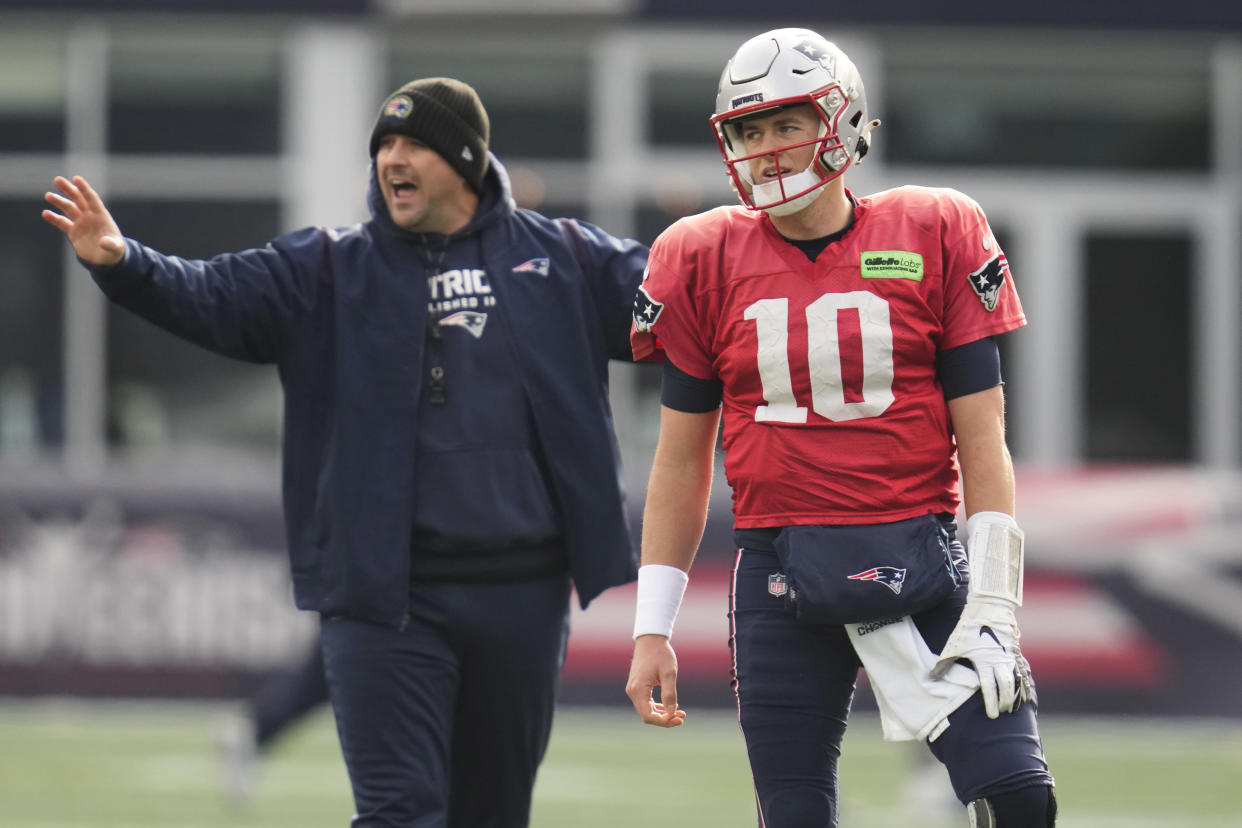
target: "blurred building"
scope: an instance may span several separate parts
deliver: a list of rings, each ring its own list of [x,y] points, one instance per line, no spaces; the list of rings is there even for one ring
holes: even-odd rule
[[[1188,466],[1209,473],[1242,474],[1242,56],[1242,7],[1208,0],[1118,6],[1114,12],[1067,0],[1037,4],[868,2],[831,17],[826,3],[669,0],[0,0],[0,564],[32,513],[45,521],[56,504],[108,495],[144,504],[151,515],[188,514],[193,503],[259,504],[275,513],[281,410],[275,370],[225,360],[183,343],[107,304],[56,232],[40,221],[41,195],[57,173],[84,173],[105,195],[124,232],[163,251],[193,257],[247,247],[306,224],[348,225],[364,217],[368,130],[386,92],[414,77],[449,74],[477,88],[492,118],[493,148],[511,170],[520,202],[549,214],[580,216],[648,242],[679,216],[734,201],[708,125],[720,69],[739,43],[777,25],[809,25],[838,42],[861,67],[873,113],[883,120],[871,155],[850,181],[860,194],[906,183],[957,187],[983,203],[1007,252],[1032,326],[1005,338],[1011,442],[1018,465],[1034,471],[1101,464]],[[647,367],[616,367],[613,400],[637,500],[655,442],[658,374]],[[185,550],[209,546],[201,522],[180,541]],[[240,533],[279,549],[268,527]],[[286,646],[289,632],[255,652]]]
[[[520,198],[549,213],[580,215],[649,241],[676,216],[733,201],[707,123],[720,67],[740,41],[775,22],[813,26],[839,41],[861,66],[874,112],[884,120],[874,152],[852,182],[858,192],[909,182],[959,187],[982,201],[1003,240],[1034,325],[1007,341],[1014,451],[1020,461],[1051,465],[1089,461],[1186,462],[1224,468],[1242,465],[1242,346],[1236,321],[1242,312],[1242,11],[1206,2],[1125,10],[1124,19],[1062,1],[1019,12],[980,3],[935,4],[871,3],[842,20],[807,14],[805,3],[784,6],[714,3],[710,26],[685,3],[624,0],[410,0],[25,2],[6,1],[0,9],[0,217],[5,299],[0,305],[0,468],[37,459],[72,470],[99,470],[116,457],[205,454],[215,463],[275,454],[280,424],[273,373],[200,353],[107,306],[53,232],[38,221],[38,196],[57,172],[82,172],[103,188],[125,232],[165,251],[194,256],[259,244],[283,230],[312,223],[347,224],[362,218],[367,136],[376,103],[388,90],[417,75],[454,75],[478,88],[493,119],[494,147],[514,172]],[[618,378],[618,405],[637,463],[649,452],[651,385],[640,372]]]

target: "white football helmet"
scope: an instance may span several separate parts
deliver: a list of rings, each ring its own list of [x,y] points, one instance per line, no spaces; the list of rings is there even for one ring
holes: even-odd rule
[[[870,146],[870,132],[881,122],[868,119],[863,82],[853,62],[834,44],[808,29],[785,28],[771,31],[746,41],[727,64],[720,79],[714,116],[710,118],[728,171],[745,206],[782,216],[798,211],[817,198],[824,184],[843,174],[850,165],[860,163]],[[743,119],[792,105],[811,103],[822,122],[817,139],[783,147],[782,152],[815,143],[821,145],[806,170],[759,184],[753,181],[749,161],[773,151],[747,155],[739,126]]]

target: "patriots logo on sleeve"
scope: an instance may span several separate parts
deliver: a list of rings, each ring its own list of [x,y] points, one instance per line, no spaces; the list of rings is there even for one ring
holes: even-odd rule
[[[635,297],[633,315],[635,330],[641,333],[649,332],[664,310],[664,305],[651,298],[644,287],[639,287]]]
[[[903,586],[907,571],[906,569],[888,566],[880,566],[847,576],[848,580],[871,581],[876,581],[890,589],[895,595],[899,595]]]
[[[998,304],[1000,290],[1004,286],[1006,261],[998,254],[991,259],[978,270],[968,275],[969,282],[974,292],[978,295],[986,310],[991,313]]]

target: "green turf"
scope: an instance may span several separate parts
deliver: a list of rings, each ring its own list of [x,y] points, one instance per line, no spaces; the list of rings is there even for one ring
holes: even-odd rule
[[[93,704],[62,701],[0,704],[0,825],[4,828],[194,828],[231,825],[270,828],[347,825],[351,812],[346,780],[329,717],[321,712],[287,735],[263,765],[252,804],[244,813],[230,810],[222,794],[213,734],[224,708],[210,705]],[[725,712],[693,711],[686,727],[666,731],[641,725],[630,711],[619,708],[562,710],[538,783],[532,824],[535,828],[748,827],[755,825],[749,779],[735,719]],[[1230,828],[1242,827],[1242,722],[1219,721],[1163,723],[1146,720],[1057,719],[1045,715],[1042,727],[1063,810],[1060,828]],[[957,809],[942,817],[934,802],[914,797],[915,748],[880,741],[875,719],[860,715],[849,733],[842,770],[844,828],[959,828],[966,823]]]

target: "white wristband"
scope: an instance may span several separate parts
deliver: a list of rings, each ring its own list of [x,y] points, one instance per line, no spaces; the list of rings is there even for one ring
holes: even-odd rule
[[[659,564],[648,564],[640,567],[638,572],[636,609],[633,635],[635,639],[642,635],[655,634],[671,638],[671,633],[688,581],[688,573],[674,566]]]
[[[1017,606],[1022,604],[1024,564],[1024,535],[1012,516],[995,510],[974,513],[967,521],[967,547],[971,576],[969,595],[1001,599]]]

